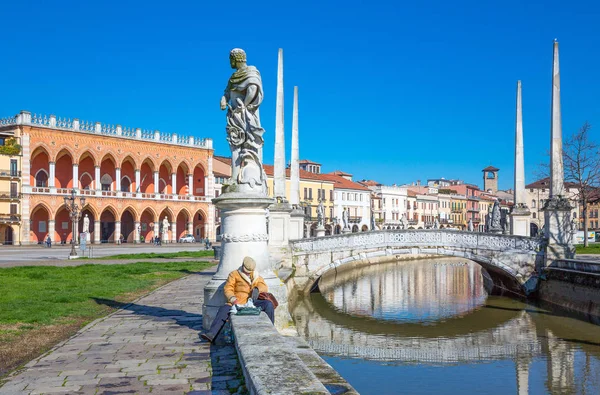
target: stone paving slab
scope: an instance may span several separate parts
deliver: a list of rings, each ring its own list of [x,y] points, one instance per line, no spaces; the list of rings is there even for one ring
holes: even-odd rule
[[[48,394],[59,393],[82,394],[175,394],[194,393],[199,394],[246,393],[235,347],[231,345],[214,346],[200,340],[199,333],[202,329],[203,288],[215,272],[205,271],[170,283],[114,313],[90,324],[69,339],[39,358],[29,362],[24,368],[11,374],[0,390],[0,394]],[[113,302],[98,300],[99,304]]]

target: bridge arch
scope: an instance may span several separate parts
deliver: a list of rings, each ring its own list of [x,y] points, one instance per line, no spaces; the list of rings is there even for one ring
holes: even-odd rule
[[[490,274],[495,285],[505,290],[521,295],[528,295],[536,268],[543,263],[543,253],[540,239],[522,237],[460,231],[447,229],[425,230],[408,230],[375,231],[300,240],[290,242],[292,254],[292,265],[295,269],[294,284],[306,292],[314,290],[320,277],[329,271],[358,266],[369,265],[395,260],[414,259],[414,257],[447,256],[462,257],[478,263]]]

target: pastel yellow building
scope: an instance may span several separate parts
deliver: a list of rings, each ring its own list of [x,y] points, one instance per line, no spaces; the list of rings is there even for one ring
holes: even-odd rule
[[[335,217],[334,206],[334,181],[328,179],[327,175],[317,174],[300,169],[299,193],[300,193],[299,201],[305,212],[305,223],[307,235],[313,234],[317,224],[317,209],[320,199],[323,203],[325,216],[324,220],[327,235],[331,235],[335,225],[333,218]],[[274,186],[274,167],[271,165],[264,165],[265,172],[267,176],[268,195],[273,198]],[[286,198],[290,200],[290,188],[291,184],[290,175],[290,168],[286,169]]]
[[[467,228],[466,214],[467,208],[467,199],[465,195],[452,194],[450,196],[451,212],[451,216],[453,224],[452,228],[453,227],[464,230]]]
[[[21,178],[21,167],[22,149],[20,145],[20,136],[19,131],[16,127],[15,129],[5,129],[0,132],[0,244],[5,245],[20,245],[21,243]]]

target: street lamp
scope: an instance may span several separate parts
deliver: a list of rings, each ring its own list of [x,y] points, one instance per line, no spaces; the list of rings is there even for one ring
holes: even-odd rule
[[[65,195],[64,202],[65,206],[69,213],[70,218],[72,223],[72,246],[70,254],[68,259],[73,259],[78,257],[77,253],[75,250],[76,234],[77,224],[80,218],[82,209],[85,205],[85,197],[83,196],[80,197],[80,203],[79,207],[76,203],[76,193],[75,189],[72,189],[70,197]]]

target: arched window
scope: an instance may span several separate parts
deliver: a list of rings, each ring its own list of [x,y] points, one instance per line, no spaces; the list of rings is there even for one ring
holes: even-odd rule
[[[104,191],[109,191],[111,190],[112,182],[113,182],[112,177],[108,174],[104,174],[101,178],[100,183],[101,181],[101,190]]]
[[[532,200],[532,205],[531,203],[532,208],[536,208],[536,200]]]
[[[487,174],[487,178],[489,179],[493,179],[495,178],[495,174],[492,172],[488,172]]]
[[[48,185],[48,174],[45,169],[41,169],[36,173],[35,177],[36,183],[35,187],[47,187]]]
[[[536,213],[534,212],[532,213],[533,219],[536,219]]]
[[[122,176],[120,188],[121,192],[130,192],[131,181],[128,176],[124,176],[123,178]]]

